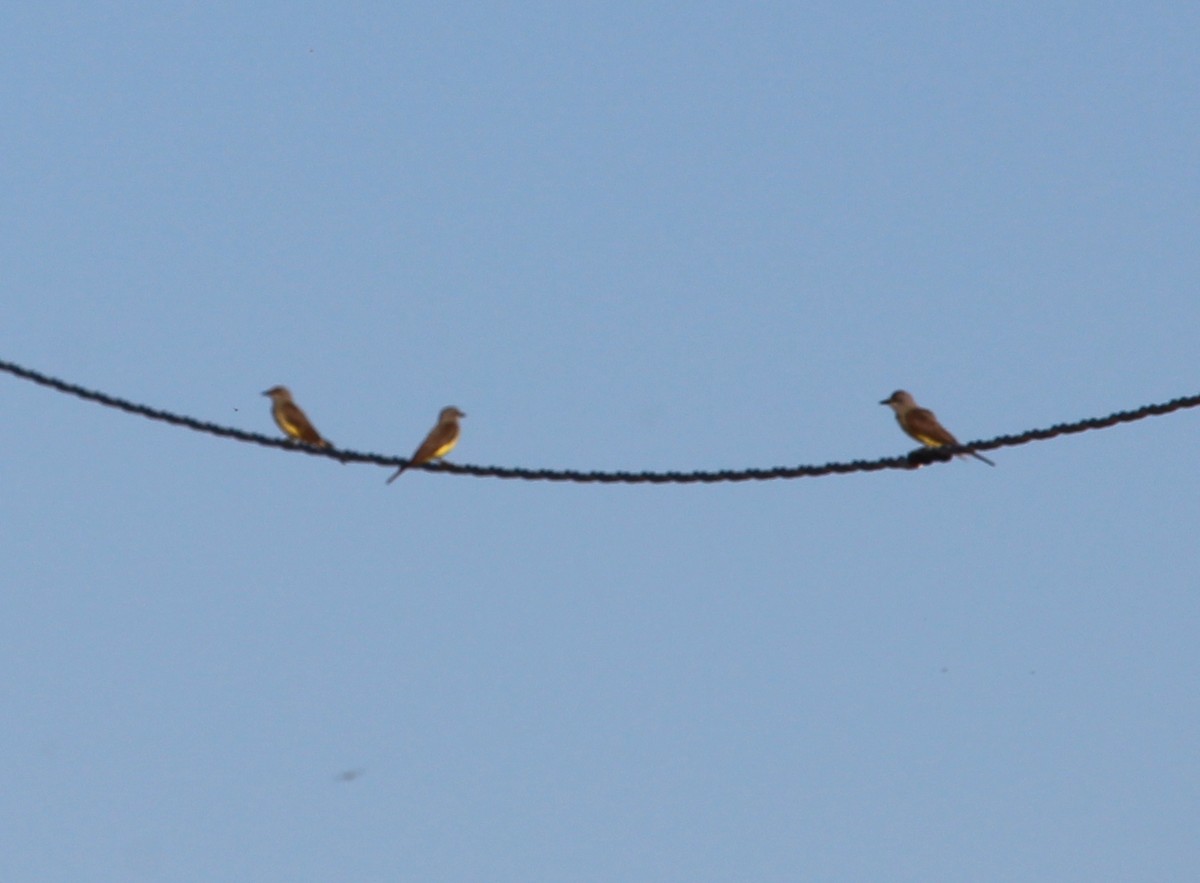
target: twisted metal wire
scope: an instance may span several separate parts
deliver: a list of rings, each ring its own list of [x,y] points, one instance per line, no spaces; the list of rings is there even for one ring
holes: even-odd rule
[[[689,484],[790,479],[897,469],[911,469],[937,462],[948,461],[958,454],[999,449],[1112,426],[1200,406],[1200,395],[1192,395],[1099,417],[972,442],[955,447],[921,448],[903,456],[799,466],[710,471],[624,472],[516,468],[454,464],[442,462],[420,464],[414,468],[459,475],[520,480],[620,484]],[[51,389],[136,415],[220,437],[334,459],[344,463],[362,463],[391,467],[408,464],[408,458],[304,445],[287,438],[272,437],[227,427],[139,404],[57,379],[0,359],[0,370]]]

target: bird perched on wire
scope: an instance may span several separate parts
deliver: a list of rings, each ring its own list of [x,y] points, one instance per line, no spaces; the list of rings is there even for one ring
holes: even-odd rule
[[[890,406],[895,413],[897,421],[904,432],[923,445],[930,448],[960,445],[957,439],[941,425],[932,411],[918,406],[910,393],[903,390],[897,390],[887,399],[879,403]],[[961,455],[968,454],[994,467],[994,462],[974,451],[968,451]]]
[[[411,457],[409,462],[399,467],[395,473],[386,482],[390,483],[400,476],[409,467],[423,464],[443,457],[453,449],[459,440],[460,430],[459,419],[467,415],[454,406],[447,406],[440,411],[437,423]]]
[[[304,413],[294,402],[288,389],[282,386],[275,386],[261,393],[272,400],[272,417],[281,430],[289,437],[310,445],[323,448],[332,448],[331,443],[320,435]]]

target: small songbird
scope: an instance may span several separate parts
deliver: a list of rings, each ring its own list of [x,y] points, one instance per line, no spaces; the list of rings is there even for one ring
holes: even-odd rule
[[[401,466],[386,482],[391,483],[409,467],[426,463],[432,460],[441,458],[451,451],[457,443],[460,435],[459,419],[467,416],[456,407],[449,406],[441,409],[437,423],[414,453],[407,464]]]
[[[897,421],[904,432],[925,446],[932,448],[959,445],[957,439],[940,424],[933,412],[917,405],[911,394],[903,390],[898,390],[879,404],[890,406],[895,413]],[[993,466],[994,462],[974,451],[963,452]]]
[[[272,416],[281,430],[289,437],[314,446],[325,448],[332,447],[331,443],[320,435],[303,412],[294,402],[288,389],[282,386],[275,386],[262,393],[272,400]]]

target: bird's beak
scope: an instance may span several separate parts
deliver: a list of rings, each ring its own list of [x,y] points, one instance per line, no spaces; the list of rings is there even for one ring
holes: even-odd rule
[[[264,396],[268,396],[270,395],[270,391],[268,390],[269,391],[264,391],[260,394]]]
[[[884,405],[888,405],[892,402],[891,401],[890,399],[887,399],[880,401],[879,404]]]

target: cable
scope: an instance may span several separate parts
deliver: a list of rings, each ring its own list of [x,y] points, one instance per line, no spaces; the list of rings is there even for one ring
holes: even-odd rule
[[[1120,424],[1200,406],[1200,395],[1193,395],[1109,415],[969,443],[955,447],[917,449],[906,456],[762,469],[678,472],[610,472],[513,468],[453,464],[443,462],[422,464],[416,468],[459,475],[519,480],[619,484],[680,484],[775,480],[912,468],[952,459],[954,455],[971,451],[989,451],[1091,430],[1105,429]],[[234,440],[290,450],[349,463],[353,462],[393,467],[408,463],[407,458],[332,448],[326,449],[303,445],[286,438],[271,437],[226,427],[142,405],[72,384],[2,360],[0,370],[51,389],[143,417]]]

